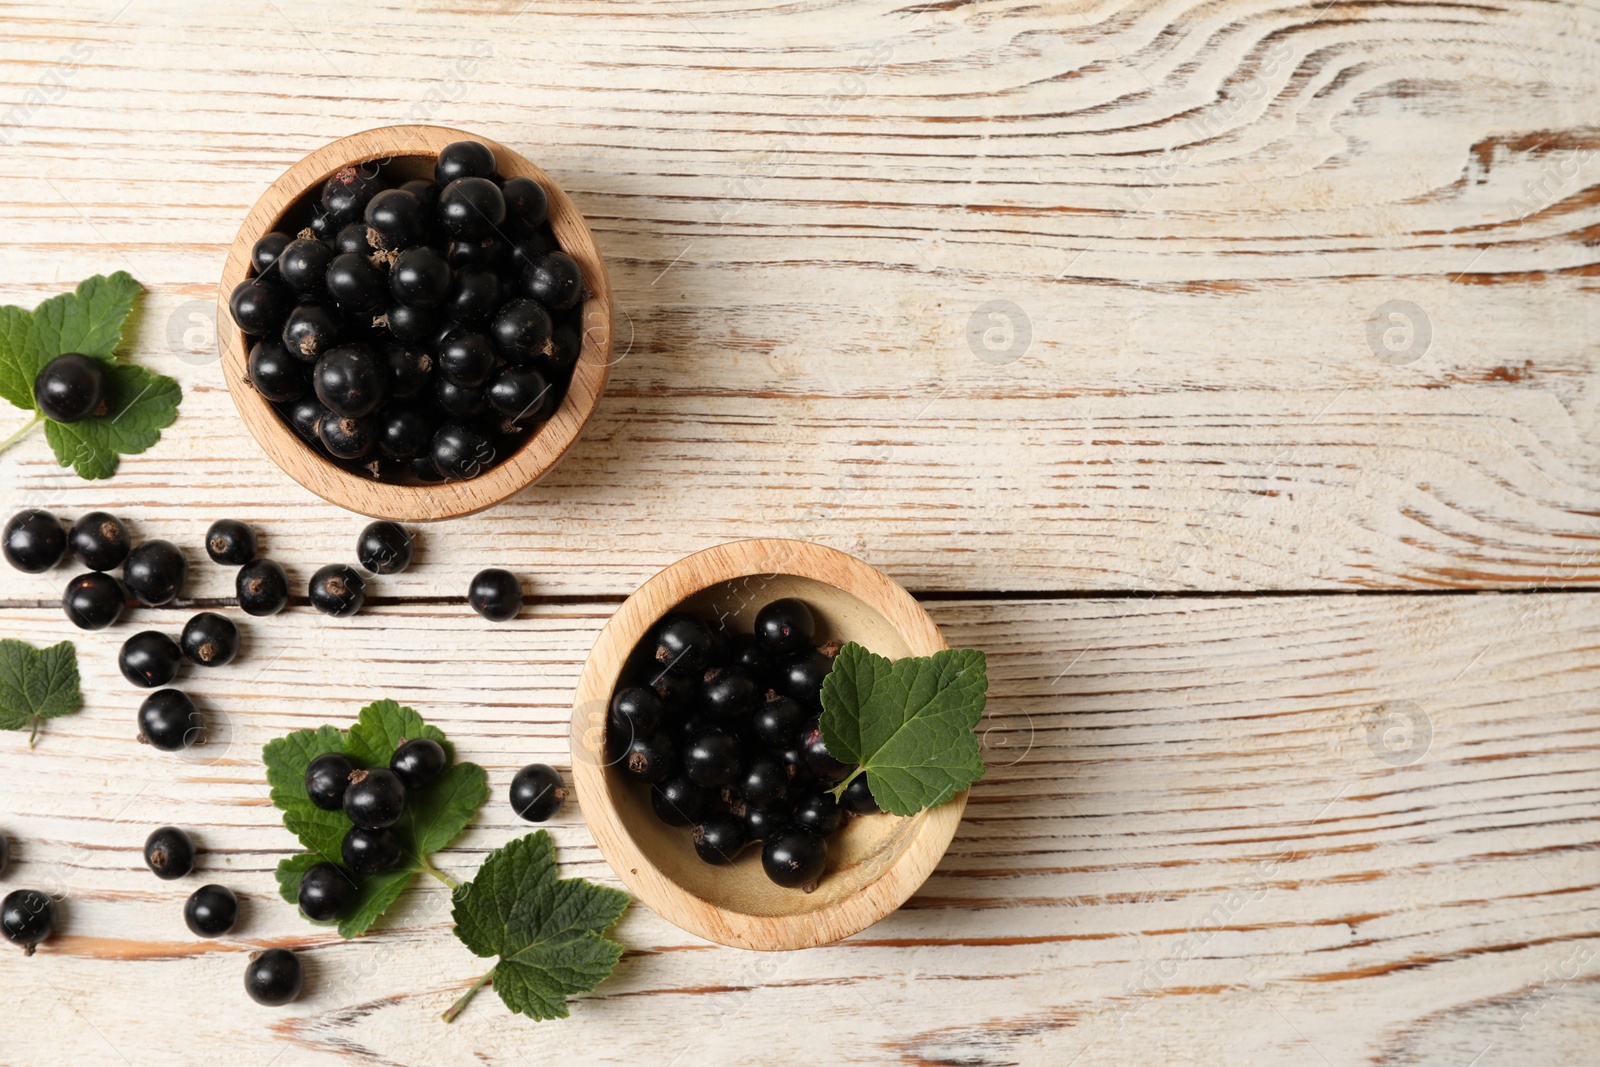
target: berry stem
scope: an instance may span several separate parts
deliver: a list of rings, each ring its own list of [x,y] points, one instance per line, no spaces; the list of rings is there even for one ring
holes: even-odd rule
[[[480,978],[445,1012],[441,1016],[442,1020],[447,1023],[453,1022],[460,1013],[481,989],[492,982],[493,970]]]
[[[453,890],[459,887],[460,883],[452,877],[435,867],[425,855],[419,859],[423,870]]]
[[[847,777],[831,790],[832,795],[836,801],[841,799],[846,788],[856,777],[862,773],[863,767],[858,765]]]
[[[31,419],[19,429],[0,442],[0,453],[4,452],[28,434],[35,428],[44,422],[44,418],[41,414],[35,413]]]

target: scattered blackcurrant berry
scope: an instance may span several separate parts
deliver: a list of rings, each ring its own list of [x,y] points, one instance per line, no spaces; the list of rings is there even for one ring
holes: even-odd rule
[[[144,699],[138,711],[139,740],[163,751],[178,751],[204,740],[204,719],[190,698],[180,690],[168,688],[159,690]]]
[[[774,656],[788,656],[810,648],[815,635],[815,619],[807,603],[795,598],[783,598],[767,604],[758,612],[755,623],[755,635]]]
[[[365,601],[365,582],[355,570],[347,565],[331,564],[318,569],[313,575],[309,584],[309,597],[313,607],[325,614],[336,617],[347,617],[358,612]]]
[[[704,862],[720,865],[730,864],[734,861],[747,842],[745,827],[742,819],[728,812],[707,813],[701,821],[692,828],[691,835],[696,853]]]
[[[698,736],[690,741],[683,753],[683,769],[691,779],[702,786],[721,786],[732,782],[739,769],[740,755],[738,742],[730,735],[717,731]]]
[[[223,936],[233,929],[238,919],[239,907],[236,895],[229,889],[221,885],[211,884],[197,889],[186,901],[184,912],[185,921],[191,932],[200,937],[211,938]]]
[[[842,793],[840,802],[842,807],[855,814],[875,814],[882,810],[871,793],[867,773],[862,772],[849,781]]]
[[[406,788],[401,779],[394,771],[382,768],[352,771],[343,799],[343,813],[359,828],[377,830],[389,827],[399,820],[404,811],[406,800]]]
[[[192,871],[195,865],[196,849],[190,836],[180,828],[169,826],[154,830],[147,838],[144,848],[144,859],[147,866],[161,880],[172,880],[184,877]]]
[[[325,753],[313,759],[308,766],[305,777],[307,796],[317,808],[330,811],[342,811],[345,795],[349,785],[350,777],[355,768],[347,757],[339,753]]]
[[[789,888],[804,888],[809,892],[825,871],[827,860],[827,845],[823,837],[804,827],[790,826],[770,834],[765,841],[762,853],[763,868],[768,878],[777,885]]]
[[[247,523],[230,519],[221,519],[213,523],[207,531],[205,543],[207,552],[213,561],[223,565],[241,566],[250,562],[255,558],[257,547],[255,533]]]
[[[124,566],[124,578],[128,591],[142,603],[149,606],[159,606],[170,602],[180,594],[186,583],[188,571],[187,560],[178,548],[167,540],[153,539],[142,542],[131,550]]]
[[[321,862],[312,866],[302,875],[297,894],[298,904],[307,918],[315,922],[333,922],[346,915],[359,897],[359,887],[349,874],[332,862]]]
[[[134,685],[144,688],[155,688],[169,684],[176,675],[182,656],[180,646],[167,635],[158,631],[148,630],[133,635],[124,642],[119,653],[118,664],[123,676]]]
[[[654,783],[666,777],[671,771],[677,746],[666,731],[660,731],[646,737],[633,739],[624,750],[621,766],[631,775],[644,781]]]
[[[236,594],[240,608],[245,614],[257,617],[269,616],[279,612],[287,605],[289,598],[289,588],[287,575],[281,565],[270,559],[258,558],[241,567],[236,576]]]
[[[510,791],[511,806],[520,818],[532,822],[543,822],[549,820],[561,809],[568,794],[560,775],[554,768],[543,764],[530,764],[521,769],[512,780]]]
[[[398,865],[404,857],[404,845],[398,834],[391,828],[371,830],[354,825],[346,834],[341,845],[341,856],[344,866],[353,873],[360,875],[372,875],[381,873]]]
[[[290,950],[278,948],[253,954],[246,969],[244,981],[247,994],[257,1003],[266,1006],[279,1006],[293,1001],[299,996],[304,982],[303,967],[297,955]]]
[[[38,509],[29,509],[17,513],[8,520],[3,530],[3,550],[5,558],[14,568],[29,573],[41,573],[57,566],[67,547],[67,531],[52,513]]]
[[[202,612],[190,618],[184,626],[179,643],[185,657],[198,666],[215,667],[225,665],[233,659],[238,650],[239,634],[236,625],[224,616],[211,612]]]
[[[70,621],[79,628],[87,630],[100,630],[112,625],[121,615],[126,603],[126,591],[117,579],[103,572],[91,571],[77,576],[68,583],[63,596],[63,608]]]
[[[33,955],[37,945],[48,939],[53,931],[55,923],[55,907],[50,897],[38,890],[23,889],[10,892],[0,904],[0,930],[10,942],[22,946],[27,956]]]
[[[504,622],[515,618],[520,611],[523,603],[522,587],[516,576],[505,570],[497,568],[488,568],[475,575],[469,588],[468,601],[474,611],[487,620],[494,622]]]
[[[109,513],[96,511],[83,516],[74,525],[69,538],[69,543],[75,557],[84,566],[95,571],[108,571],[124,564],[130,552],[130,537],[122,522]]]
[[[403,572],[412,562],[414,548],[414,536],[400,524],[389,521],[374,521],[364,528],[358,538],[357,557],[362,567],[376,574],[389,575]]]
[[[417,738],[408,740],[402,739],[390,760],[390,769],[399,780],[406,790],[418,790],[426,788],[438,780],[449,764],[449,758],[443,746],[437,741],[430,738]]]
[[[707,808],[709,792],[683,774],[674,774],[656,783],[651,788],[651,804],[658,818],[669,825],[688,826],[698,822]]]

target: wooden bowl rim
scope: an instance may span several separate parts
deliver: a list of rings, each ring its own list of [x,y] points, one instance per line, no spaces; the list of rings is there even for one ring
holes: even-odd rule
[[[757,950],[792,950],[830,943],[860,932],[898,909],[923,883],[943,857],[959,825],[968,798],[965,791],[943,805],[911,817],[919,823],[899,856],[874,880],[832,904],[794,916],[753,915],[724,908],[682,887],[657,869],[634,842],[620,816],[604,764],[599,732],[591,729],[585,709],[606,707],[631,650],[652,624],[670,607],[712,586],[748,576],[777,574],[806,578],[839,588],[880,614],[905,639],[913,655],[928,655],[949,647],[928,614],[902,587],[862,560],[838,550],[803,541],[761,538],[724,543],[683,558],[654,575],[620,606],[598,636],[585,663],[575,693],[571,745],[572,771],[584,819],[608,864],[633,894],[665,919],[694,934],[728,946]]]
[[[547,475],[579,438],[605,387],[610,370],[612,297],[604,262],[585,219],[564,191],[541,169],[516,152],[489,138],[454,128],[429,125],[394,125],[363,131],[337,139],[303,157],[273,182],[251,208],[230,248],[220,281],[216,321],[224,378],[233,402],[254,439],[279,468],[302,486],[331,503],[371,517],[413,522],[436,521],[469,515],[499,503]],[[494,152],[503,174],[529,176],[543,185],[550,199],[550,220],[562,249],[578,260],[591,295],[584,303],[582,347],[570,386],[557,412],[514,452],[474,479],[416,486],[380,482],[337,466],[307,446],[247,381],[248,338],[234,325],[227,305],[233,288],[248,276],[250,249],[298,199],[346,165],[436,153],[450,142],[466,139],[483,143]]]

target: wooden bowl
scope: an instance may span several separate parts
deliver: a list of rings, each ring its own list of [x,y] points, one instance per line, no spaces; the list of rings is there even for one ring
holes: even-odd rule
[[[517,153],[487,138],[443,126],[407,125],[378,128],[339,139],[301,159],[268,188],[248,214],[229,251],[218,293],[217,327],[225,379],[237,409],[252,435],[278,466],[300,484],[330,502],[370,517],[409,521],[442,520],[477,512],[508,498],[547,473],[579,437],[604,388],[609,370],[611,342],[611,294],[603,262],[586,222],[566,195],[544,172]],[[479,141],[494,151],[502,177],[526,176],[538,182],[549,196],[549,221],[560,247],[578,262],[589,297],[584,303],[582,350],[567,393],[556,413],[515,451],[473,479],[433,485],[390,484],[337,465],[306,445],[247,381],[249,340],[234,324],[227,306],[232,289],[249,275],[251,247],[309,193],[315,193],[329,177],[345,166],[376,162],[399,180],[432,176],[436,153],[451,142],[468,139]]]
[[[883,574],[850,555],[806,542],[765,539],[727,543],[686,557],[650,579],[621,605],[596,640],[577,685],[571,740],[573,775],[584,816],[606,860],[632,892],[665,919],[692,933],[729,946],[762,950],[789,950],[825,944],[859,932],[894,911],[912,895],[940,861],[960,822],[967,794],[908,819],[881,813],[854,817],[829,840],[829,868],[813,893],[777,887],[764,876],[758,847],[750,846],[732,866],[711,866],[696,857],[687,828],[667,826],[655,818],[646,789],[604,758],[604,733],[609,701],[637,643],[665,613],[680,605],[748,633],[759,608],[778,597],[797,596],[811,605],[819,624],[819,639],[854,640],[889,658],[932,654],[947,647],[934,623],[910,595]]]

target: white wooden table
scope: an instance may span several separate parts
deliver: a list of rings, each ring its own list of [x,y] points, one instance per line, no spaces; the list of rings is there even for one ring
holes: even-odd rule
[[[1599,991],[1600,352],[1593,343],[1600,216],[1600,11],[1592,4],[737,5],[471,0],[455,4],[53,2],[0,5],[0,302],[32,305],[90,274],[126,268],[148,288],[129,354],[184,384],[180,421],[108,483],[78,483],[36,437],[0,457],[0,494],[72,517],[102,507],[193,552],[197,604],[228,596],[232,575],[199,555],[201,531],[220,516],[250,520],[299,585],[318,564],[350,559],[360,521],[293,485],[244,436],[219,375],[209,320],[224,251],[248,206],[281,170],[328,139],[370,126],[426,120],[481,131],[538,161],[576,198],[609,259],[622,358],[587,436],[549,480],[487,514],[424,531],[418,561],[354,620],[326,620],[304,607],[247,626],[242,662],[186,684],[224,728],[202,756],[167,758],[133,743],[136,695],[114,667],[128,624],[93,635],[71,630],[56,603],[70,569],[36,577],[0,570],[0,635],[79,646],[87,705],[28,750],[25,735],[0,737],[0,827],[16,844],[4,883],[62,893],[63,932],[30,960],[0,952],[1,1064],[431,1064],[776,1062],[1592,1065]],[[758,534],[812,539],[862,555],[920,596],[953,643],[987,649],[993,682],[984,734],[991,767],[942,866],[904,909],[846,943],[783,956],[704,944],[635,906],[617,929],[628,950],[615,975],[560,1023],[532,1024],[485,995],[450,1027],[436,1017],[482,970],[451,935],[443,887],[417,884],[386,928],[351,944],[307,925],[276,897],[271,870],[293,842],[266,799],[259,746],[387,694],[417,707],[489,771],[495,798],[442,865],[468,877],[487,851],[525,831],[503,799],[514,769],[537,758],[566,767],[570,692],[589,644],[617,602],[662,565],[711,543]],[[192,827],[206,849],[203,872],[246,900],[237,936],[201,943],[182,926],[183,883],[158,883],[141,866],[143,836],[164,822]],[[258,1009],[239,988],[246,954],[269,944],[298,948],[311,969],[307,996],[287,1009]],[[517,625],[484,625],[461,602],[469,575],[487,565],[516,569],[538,594]],[[552,825],[567,870],[614,884],[573,803]],[[137,623],[176,631],[187,607],[135,612]]]

